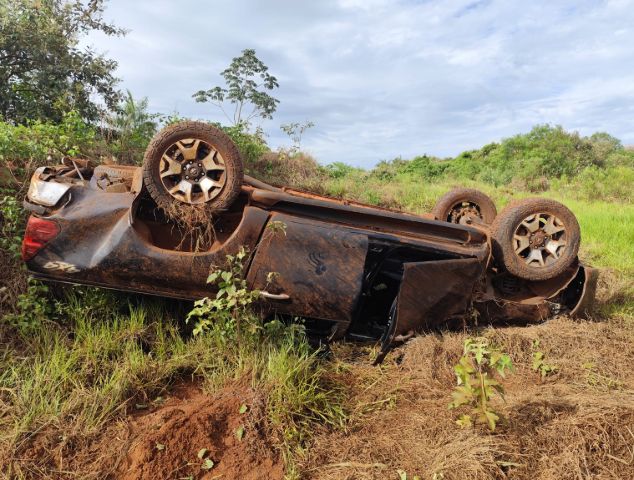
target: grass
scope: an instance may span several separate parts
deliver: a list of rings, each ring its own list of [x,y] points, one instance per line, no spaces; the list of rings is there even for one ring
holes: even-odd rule
[[[99,478],[126,455],[108,430],[136,411],[135,404],[148,404],[163,394],[175,379],[195,376],[210,393],[238,383],[247,385],[265,400],[270,439],[279,445],[290,479],[305,475],[316,478],[387,478],[399,469],[427,478],[442,472],[445,479],[460,478],[451,472],[463,472],[465,476],[496,477],[538,471],[546,478],[568,478],[570,471],[585,479],[586,474],[565,449],[593,465],[596,472],[619,471],[621,464],[605,455],[627,460],[627,432],[622,423],[630,420],[630,410],[616,407],[633,387],[627,358],[634,340],[634,288],[629,280],[634,272],[634,205],[627,202],[617,203],[584,200],[566,191],[542,193],[568,205],[576,214],[582,229],[582,260],[603,269],[599,292],[599,309],[594,322],[578,323],[568,320],[522,329],[501,329],[488,332],[508,348],[520,369],[519,380],[507,388],[509,402],[504,411],[511,421],[529,417],[537,425],[532,430],[519,424],[497,436],[457,431],[452,413],[445,412],[455,383],[453,369],[465,338],[480,331],[426,336],[390,356],[380,369],[357,364],[356,358],[368,359],[377,352],[372,347],[335,346],[330,360],[319,359],[295,329],[275,340],[247,345],[233,344],[211,335],[192,336],[182,321],[191,305],[90,289],[63,289],[52,320],[33,333],[21,335],[16,329],[0,324],[0,479],[61,476],[58,458],[70,455],[100,455],[100,469],[92,467],[95,460],[74,466],[73,476]],[[352,168],[347,174],[333,177],[305,158],[287,159],[286,164],[273,156],[260,165],[261,179],[376,205],[418,213],[430,211],[435,201],[449,189],[462,186],[482,189],[493,198],[499,210],[514,199],[536,194],[505,187],[449,180],[429,182],[416,175],[404,174],[384,178]],[[549,364],[558,366],[556,375],[534,387],[531,346],[538,337]],[[600,462],[587,456],[593,441],[608,445]],[[545,436],[569,437],[569,446],[549,444]],[[532,447],[542,462],[523,458],[524,449]],[[526,465],[519,472],[499,463]],[[43,449],[31,458],[36,438]],[[547,461],[551,450],[560,465]],[[577,418],[571,411],[576,401],[580,412]],[[388,473],[378,464],[394,469]]]
[[[171,317],[181,309],[161,300],[147,299],[93,289],[64,290],[65,298],[57,306],[58,323],[47,323],[36,333],[21,337],[0,324],[0,465],[0,478],[23,478],[55,473],[55,454],[75,455],[85,449],[102,434],[106,425],[135,411],[135,404],[148,404],[165,393],[174,378],[197,376],[207,391],[217,390],[231,382],[245,382],[268,401],[268,412],[273,426],[281,432],[291,474],[296,453],[301,453],[313,423],[322,422],[332,425],[342,425],[346,416],[342,406],[344,396],[324,388],[323,376],[326,369],[318,368],[320,361],[308,346],[304,337],[293,329],[276,340],[255,345],[230,345],[224,340],[207,335],[192,337],[183,332],[183,326]],[[123,452],[114,450],[110,458],[96,471],[86,464],[85,471],[75,472],[89,478],[100,478],[113,464],[121,461]],[[23,458],[37,436],[44,436],[51,448],[34,461]]]

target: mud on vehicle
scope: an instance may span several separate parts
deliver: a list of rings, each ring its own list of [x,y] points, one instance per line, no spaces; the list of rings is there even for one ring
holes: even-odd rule
[[[498,213],[490,198],[476,189],[454,189],[441,197],[430,214],[414,215],[266,184],[245,175],[241,153],[225,133],[213,126],[197,122],[183,122],[160,131],[147,148],[142,167],[94,166],[91,161],[65,158],[61,165],[40,168],[34,173],[25,205],[31,212],[21,254],[33,278],[187,299],[198,299],[214,294],[216,287],[206,283],[210,265],[221,265],[243,245],[252,252],[244,274],[250,288],[261,290],[261,317],[276,315],[306,318],[309,329],[330,339],[380,340],[383,353],[420,331],[463,325],[467,316],[479,316],[479,323],[536,323],[562,312],[585,318],[592,310],[599,271],[579,263],[580,228],[573,213],[561,203],[540,197],[517,200]],[[203,206],[214,232],[213,244],[201,250],[190,232],[179,229],[173,213]],[[285,234],[267,235],[267,226],[277,221],[286,225]],[[280,274],[271,281],[269,272]]]

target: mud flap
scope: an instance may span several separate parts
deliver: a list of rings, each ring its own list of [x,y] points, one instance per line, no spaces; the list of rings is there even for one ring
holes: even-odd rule
[[[380,363],[391,348],[419,332],[425,331],[442,324],[448,319],[465,314],[476,281],[482,274],[482,264],[477,258],[434,261],[404,264],[403,277],[395,306],[392,310],[391,319],[381,343],[382,350],[374,364]]]
[[[572,318],[587,319],[593,313],[596,297],[596,292],[599,275],[599,269],[589,267],[584,265],[579,269],[584,273],[583,282],[583,286],[580,298],[576,305],[572,309],[570,314]]]

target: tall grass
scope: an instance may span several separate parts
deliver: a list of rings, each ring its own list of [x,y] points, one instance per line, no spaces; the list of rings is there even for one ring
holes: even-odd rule
[[[105,424],[135,411],[137,404],[148,404],[165,392],[174,377],[195,376],[202,380],[203,388],[213,391],[233,381],[246,379],[268,404],[268,414],[274,428],[279,429],[289,467],[293,470],[293,457],[303,451],[312,424],[344,425],[343,395],[334,395],[322,380],[325,370],[306,342],[303,332],[297,329],[286,329],[277,339],[253,345],[228,344],[223,340],[211,335],[188,336],[179,322],[171,317],[180,309],[164,301],[144,299],[92,289],[79,289],[74,292],[67,290],[63,301],[57,305],[59,323],[48,322],[37,332],[22,338],[0,324],[0,469],[7,478],[29,476],[33,466],[20,460],[30,440],[43,432],[79,446],[99,434]],[[50,452],[45,452],[37,463],[46,466]]]

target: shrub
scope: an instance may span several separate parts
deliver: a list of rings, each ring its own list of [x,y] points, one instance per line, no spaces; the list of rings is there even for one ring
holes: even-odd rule
[[[25,125],[14,125],[0,121],[0,161],[9,166],[12,172],[19,180],[24,181],[26,176],[37,166],[42,166],[50,161],[46,159],[51,152],[60,155],[66,155],[76,157],[88,156],[97,146],[97,133],[95,128],[85,123],[74,110],[64,115],[62,123],[56,124],[37,120],[29,122]]]
[[[399,171],[418,175],[423,177],[428,180],[433,180],[442,176],[449,165],[449,162],[434,162],[426,155],[415,157],[415,158],[400,168]]]
[[[469,339],[465,340],[463,356],[455,367],[457,382],[456,391],[452,394],[455,400],[449,404],[448,409],[457,408],[463,405],[472,406],[475,419],[466,413],[455,422],[463,428],[473,425],[479,421],[486,423],[492,432],[495,429],[497,422],[509,423],[489,402],[493,396],[500,395],[504,400],[504,388],[494,379],[489,377],[487,369],[494,371],[503,377],[507,369],[514,374],[514,369],[509,356],[502,354],[501,349],[492,347],[486,339],[481,338],[477,340]]]
[[[625,167],[602,169],[595,166],[590,166],[583,171],[579,177],[579,195],[584,199],[593,200],[620,201],[631,202],[632,198],[632,187],[634,184],[634,169]]]

